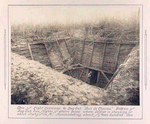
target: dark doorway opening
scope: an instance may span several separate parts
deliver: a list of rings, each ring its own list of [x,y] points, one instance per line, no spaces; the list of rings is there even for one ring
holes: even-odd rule
[[[87,80],[90,82],[87,82],[91,85],[96,85],[97,81],[97,79],[98,71],[93,70],[89,69],[88,76],[89,79]]]
[[[88,75],[88,79],[87,83],[91,85],[93,85],[103,88],[107,85],[108,81],[106,79],[101,73],[101,72],[94,70],[89,69]],[[109,80],[110,80],[113,75],[114,74],[105,73],[105,74]]]
[[[71,69],[63,72],[63,73],[73,77],[74,78],[76,78],[85,82],[89,84],[90,85],[92,85],[97,86],[101,88],[105,88],[105,87],[108,83],[111,78],[112,78],[113,74],[108,73],[104,73],[103,71],[103,75],[101,72],[102,71],[100,71],[93,69],[78,67],[77,68]],[[106,78],[107,76],[107,80]]]

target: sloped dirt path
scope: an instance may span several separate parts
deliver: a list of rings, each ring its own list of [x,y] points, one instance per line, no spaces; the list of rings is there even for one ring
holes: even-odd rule
[[[105,94],[104,90],[97,87],[86,84],[86,83],[68,76],[56,71],[49,67],[47,67],[37,62],[30,60],[27,59],[12,52],[11,57],[12,57],[11,62],[11,83],[12,103],[17,104],[15,103],[24,104],[48,104],[59,105],[57,104],[66,105],[79,105],[77,104],[84,105],[91,105],[104,104],[101,97]]]

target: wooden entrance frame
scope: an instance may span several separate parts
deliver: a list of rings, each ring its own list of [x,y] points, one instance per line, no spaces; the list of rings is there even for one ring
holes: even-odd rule
[[[100,78],[101,73],[105,79],[106,79],[107,83],[105,87],[105,90],[113,80],[120,70],[120,67],[118,70],[117,68],[119,56],[120,50],[120,46],[123,45],[136,45],[140,43],[136,41],[126,42],[112,42],[96,41],[89,41],[93,43],[92,50],[90,55],[90,59],[88,65],[86,65],[82,64],[83,55],[85,46],[85,44],[87,40],[82,41],[84,42],[82,48],[81,56],[80,61],[80,63],[72,65],[67,69],[62,70],[62,72],[65,72],[70,70],[73,69],[86,68],[87,70],[86,75],[86,79],[87,77],[88,79],[87,74],[90,68],[92,70],[98,71],[97,80],[96,84],[97,86],[99,82],[98,82]],[[115,62],[116,68],[116,69],[115,73],[107,70],[107,71],[102,69],[102,67],[100,67],[101,69],[98,68],[98,69],[94,67],[91,67],[91,66],[93,55],[95,43],[105,44],[104,45],[102,55],[103,56],[102,60],[102,64],[101,64],[103,67],[104,58],[106,49],[106,45],[109,44],[118,44],[117,55]],[[48,51],[47,48],[48,49],[46,45],[46,43],[52,43],[50,42],[54,43],[54,41],[57,45],[59,49],[61,55],[62,55],[61,50],[59,44],[59,39],[56,39],[48,42],[44,42],[30,43],[29,42],[28,47],[32,60],[34,60],[32,53],[32,51],[30,45],[33,44],[42,44],[40,43],[44,44],[47,52],[48,55]],[[66,42],[66,39],[72,39],[70,38],[61,38],[64,39],[65,44],[68,51],[68,53],[70,53],[69,50],[68,46]],[[112,74],[114,75],[109,80],[105,73]],[[83,73],[83,71],[81,71],[79,78],[81,78],[81,77]],[[49,57],[48,57],[50,62],[51,64],[51,61]],[[74,49],[75,47],[75,42],[74,44]],[[82,42],[81,39],[80,42]]]

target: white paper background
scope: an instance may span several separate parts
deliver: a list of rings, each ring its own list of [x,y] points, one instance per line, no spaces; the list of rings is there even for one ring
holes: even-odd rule
[[[12,3],[13,4],[34,4],[32,3],[38,4],[42,3],[43,4],[47,4],[45,3],[52,4],[143,4],[143,31],[147,30],[147,43],[148,44],[144,43],[145,46],[144,47],[145,53],[144,51],[143,57],[145,58],[143,64],[144,62],[144,69],[145,67],[144,76],[145,77],[144,82],[146,81],[146,74],[149,74],[149,70],[150,68],[149,64],[148,64],[150,60],[149,58],[150,54],[148,51],[150,47],[149,40],[150,30],[149,32],[150,8],[150,4],[149,0],[140,1],[138,0],[135,1],[123,0],[122,1],[118,0],[115,1],[111,0],[104,1],[100,0],[86,1],[85,0],[81,1],[72,1],[66,0],[60,1],[60,0],[55,1],[41,0],[43,1],[37,0],[14,0],[6,1],[2,0],[0,4],[0,32],[1,30],[0,37],[0,51],[1,49],[0,56],[0,69],[1,67],[0,76],[0,92],[1,90],[0,96],[1,100],[0,98],[0,123],[4,124],[13,123],[17,124],[24,123],[55,123],[53,124],[58,123],[107,123],[111,124],[112,123],[116,124],[125,123],[134,123],[145,124],[150,122],[149,114],[150,109],[149,105],[150,105],[149,97],[150,93],[149,89],[149,85],[148,83],[147,89],[146,91],[143,83],[143,119],[141,120],[124,120],[126,119],[121,120],[111,119],[107,120],[103,119],[92,119],[94,120],[86,119],[38,119],[12,119],[8,119],[8,83],[5,91],[4,86],[4,80],[5,82],[4,75],[4,29],[8,29],[7,20],[8,13],[7,12],[8,7],[7,5]],[[149,83],[149,77],[148,75],[147,77],[148,81],[146,82]],[[144,40],[144,35],[143,37],[143,42]],[[7,36],[7,40],[8,42],[8,38]],[[146,52],[147,49],[147,54]]]

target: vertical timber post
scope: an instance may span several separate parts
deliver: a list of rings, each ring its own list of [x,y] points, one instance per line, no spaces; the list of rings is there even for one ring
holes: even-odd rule
[[[94,49],[94,45],[95,45],[93,41],[93,45],[91,53],[89,63],[88,65],[90,68],[92,61]],[[88,79],[88,75],[89,69],[87,69],[86,74],[86,82]]]
[[[81,54],[80,63],[81,65],[82,63],[83,56],[85,45],[85,41],[84,41]]]
[[[35,60],[33,58],[32,51],[29,43],[28,46],[30,54],[32,60]]]
[[[64,41],[68,52],[70,55],[71,56],[67,43],[65,38],[65,41]]]
[[[47,44],[45,42],[44,45],[46,49],[47,54],[49,59],[50,64],[53,68],[53,66],[50,59],[48,51]]]
[[[117,51],[117,55],[115,63],[116,68],[115,66],[115,72],[117,69],[118,61],[119,57],[120,47],[122,45],[119,44]]]
[[[104,58],[106,46],[106,44],[104,44],[103,48],[102,57],[102,61],[100,69],[102,69],[103,65]],[[97,81],[96,86],[100,86],[99,85],[100,81],[99,83],[101,72],[98,72]]]

